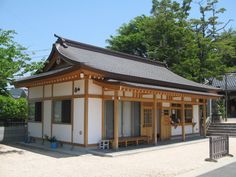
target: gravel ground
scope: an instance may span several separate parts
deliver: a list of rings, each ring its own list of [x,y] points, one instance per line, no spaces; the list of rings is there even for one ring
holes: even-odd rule
[[[0,176],[3,177],[78,177],[143,177],[141,176],[150,177],[170,177],[182,174],[194,170],[206,167],[210,163],[215,164],[211,162],[205,162],[204,159],[208,157],[208,142],[201,142],[197,143],[191,144],[148,152],[124,156],[114,157],[101,157],[88,154],[83,154],[79,156],[75,156],[48,151],[25,148],[17,148],[12,146],[0,144]],[[236,138],[230,138],[230,153],[236,156]],[[218,164],[225,161],[229,160],[230,157],[225,157],[219,160]]]

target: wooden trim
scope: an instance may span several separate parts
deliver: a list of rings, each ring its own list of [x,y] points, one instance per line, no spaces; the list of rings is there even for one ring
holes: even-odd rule
[[[156,146],[157,142],[157,102],[156,95],[157,94],[153,95],[153,137],[154,143]]]
[[[63,123],[57,122],[53,122],[53,125],[73,125],[70,123]]]
[[[102,101],[102,116],[101,114],[102,118],[102,127],[101,125],[102,129],[102,139],[106,138],[105,137],[105,126],[104,128],[105,120],[105,114],[104,116],[105,110],[104,111],[105,107],[105,102],[104,97],[103,99],[104,95],[104,87],[102,87],[102,99],[103,97]]]
[[[50,137],[52,137],[53,129],[52,131],[53,127],[53,109],[54,109],[53,105],[53,101],[51,101],[51,124],[50,133]]]
[[[42,101],[45,100],[61,100],[65,99],[78,98],[84,98],[85,96],[85,94],[81,94],[79,95],[71,95],[59,96],[51,97],[37,98],[33,98],[29,99],[29,101],[42,100]],[[102,95],[94,94],[88,94],[88,97],[91,98],[101,98],[102,100],[103,96]],[[112,100],[112,97],[111,98]]]
[[[119,114],[118,105],[119,107],[118,100],[118,91],[115,91],[114,102],[114,136],[113,149],[118,149],[119,141]]]
[[[182,107],[181,114],[182,122],[181,120],[182,128],[182,140],[185,141],[186,140],[185,129],[185,104],[182,104],[181,107]]]
[[[42,138],[44,138],[44,117],[45,119],[44,114],[44,101],[41,102],[42,108],[41,112],[42,111],[41,115],[42,114],[41,120],[42,122]]]
[[[206,108],[206,101],[204,98],[203,103],[204,101],[203,110],[203,125],[204,137],[206,137],[206,113],[207,115]]]
[[[73,144],[73,138],[74,124],[74,98],[72,98],[71,103],[71,126],[72,124],[71,131],[71,141]],[[74,79],[72,82],[72,96],[74,96]]]
[[[28,120],[27,123],[42,123],[42,121],[36,121]]]
[[[85,89],[84,104],[84,146],[87,147],[88,145],[88,87],[89,81],[88,83],[88,78],[85,78]]]

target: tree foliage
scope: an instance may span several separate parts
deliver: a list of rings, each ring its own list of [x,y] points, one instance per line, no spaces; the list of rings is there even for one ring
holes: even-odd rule
[[[11,97],[3,96],[0,95],[0,119],[26,119],[28,114],[28,107],[27,100],[25,98],[15,99]]]
[[[29,72],[33,72],[38,69],[42,68],[42,61],[38,62],[29,62],[32,60],[26,52],[27,49],[21,45],[14,41],[14,37],[16,34],[16,32],[12,30],[4,30],[0,29],[0,94],[3,95],[7,95],[7,86],[11,85],[14,80],[17,76],[21,76],[26,73]]]
[[[226,31],[222,33],[222,31],[230,21],[224,23],[218,22],[219,15],[223,13],[226,10],[222,8],[216,8],[218,1],[216,0],[210,0],[198,2],[200,18],[198,19],[190,19],[190,13],[192,0],[184,0],[180,2],[172,0],[153,0],[153,4],[150,16],[139,16],[135,18],[128,23],[121,26],[118,30],[117,36],[112,36],[107,40],[108,44],[108,48],[119,51],[141,56],[147,58],[164,62],[166,62],[170,69],[182,76],[195,81],[203,82],[207,79],[214,77],[223,73],[227,67],[233,67],[235,63],[235,34],[231,31]]]

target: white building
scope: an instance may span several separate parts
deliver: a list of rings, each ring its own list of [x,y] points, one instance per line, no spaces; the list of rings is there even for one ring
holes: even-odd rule
[[[28,97],[30,108],[30,116],[28,124],[28,130],[31,136],[37,138],[41,138],[45,135],[50,137],[55,136],[59,141],[85,147],[94,146],[102,139],[109,139],[115,148],[124,145],[144,143],[156,143],[165,139],[169,139],[174,136],[182,136],[184,141],[187,134],[200,134],[205,135],[206,107],[206,103],[207,99],[215,99],[219,97],[217,93],[219,89],[196,83],[181,77],[168,70],[164,64],[139,57],[113,51],[88,45],[59,37],[53,46],[51,53],[42,72],[30,77],[16,81],[15,85],[18,87],[28,87]]]

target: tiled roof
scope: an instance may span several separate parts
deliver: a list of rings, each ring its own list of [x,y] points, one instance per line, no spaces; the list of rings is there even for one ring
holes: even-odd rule
[[[232,74],[227,74],[225,78],[225,74],[223,77],[222,75],[222,79],[218,79],[214,78],[212,81],[212,86],[220,88],[224,90],[225,90],[226,86],[227,88],[227,90],[230,91],[236,91],[236,73],[230,73]],[[226,83],[227,80],[227,84]],[[227,79],[226,78],[227,76]]]
[[[166,82],[166,83],[192,87],[198,89],[205,89],[205,90],[209,89],[218,90],[216,88],[202,84],[197,83],[184,78],[174,73],[167,68],[163,63],[155,62],[143,58],[112,51],[110,50],[97,47],[69,40],[63,38],[63,45],[60,43],[56,43],[56,47],[59,52],[64,56],[69,59],[83,64],[92,68],[116,74],[119,74],[128,77],[134,77],[138,78],[149,79],[155,82],[155,84],[159,84],[161,82]]]
[[[123,53],[117,52],[111,50],[98,47],[63,38],[57,36],[58,38],[49,57],[49,61],[52,57],[51,56],[55,51],[63,58],[69,62],[72,68],[76,66],[84,66],[102,72],[106,73],[108,79],[113,79],[142,84],[146,84],[184,89],[207,92],[211,91],[218,92],[220,89],[206,85],[197,83],[184,78],[174,73],[167,68],[166,65],[160,62],[157,62],[140,57]],[[64,69],[53,70],[51,71],[46,69],[43,73],[19,80],[16,82],[21,82],[46,76],[58,74],[64,70],[68,70],[68,68],[62,68]]]

